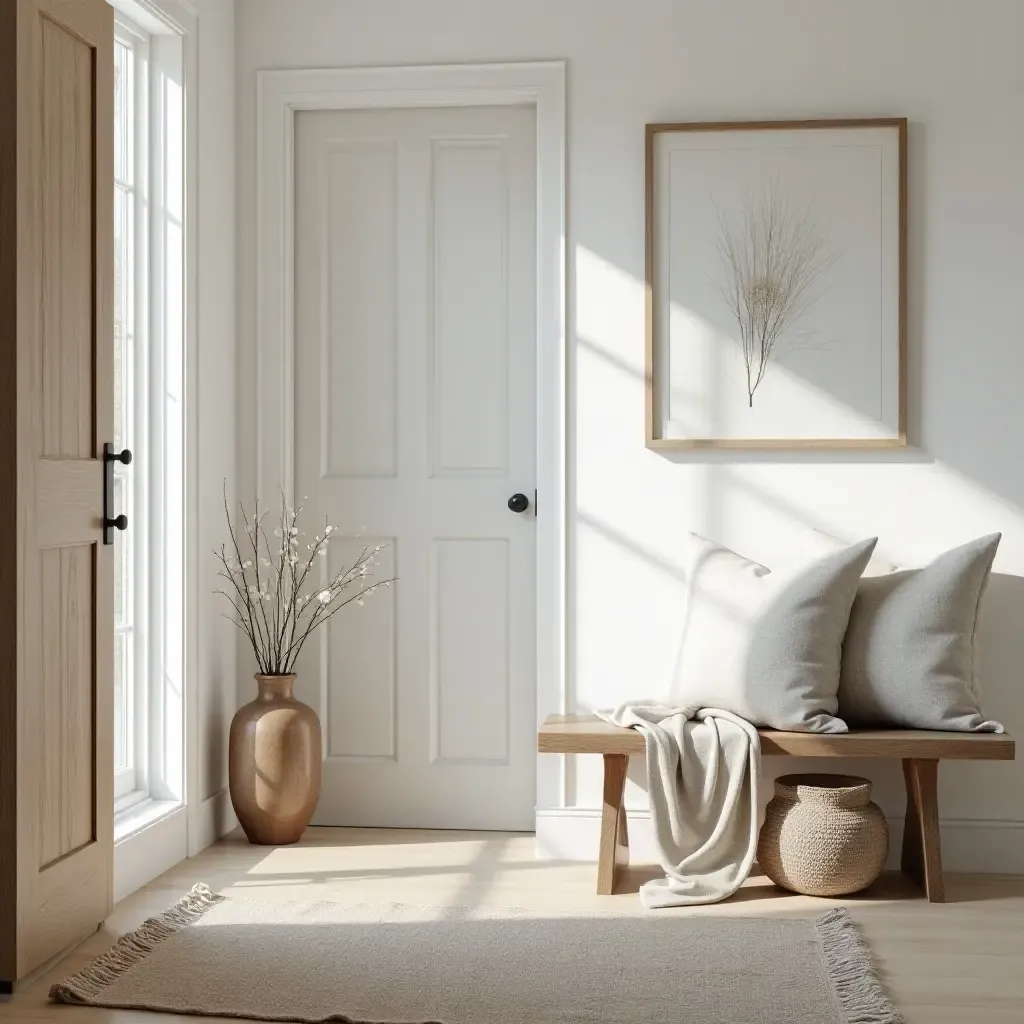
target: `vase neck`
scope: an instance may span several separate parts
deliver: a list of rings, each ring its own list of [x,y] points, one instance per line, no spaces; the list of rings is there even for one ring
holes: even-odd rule
[[[255,677],[258,687],[257,699],[266,702],[277,700],[293,698],[293,691],[296,675],[292,674],[282,675],[266,675],[256,674]]]

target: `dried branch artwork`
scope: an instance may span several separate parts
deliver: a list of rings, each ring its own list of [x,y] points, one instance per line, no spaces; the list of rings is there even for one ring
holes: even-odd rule
[[[718,211],[719,233],[716,242],[725,277],[721,290],[738,325],[741,353],[745,367],[748,405],[752,409],[754,396],[773,360],[786,350],[792,350],[805,344],[794,332],[795,325],[822,296],[821,278],[838,258],[827,246],[809,205],[801,208],[783,196],[775,180],[760,193],[748,194],[735,224]]]

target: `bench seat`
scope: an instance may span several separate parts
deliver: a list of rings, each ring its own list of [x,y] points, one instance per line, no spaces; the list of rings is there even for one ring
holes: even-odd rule
[[[937,796],[938,761],[943,760],[1014,760],[1016,742],[1007,734],[963,733],[893,729],[853,730],[844,734],[814,734],[758,729],[763,755],[889,759],[902,760],[907,796],[901,868],[920,882],[930,902],[944,902]],[[628,836],[623,798],[629,755],[644,753],[644,738],[639,732],[609,724],[592,715],[550,716],[543,722],[538,731],[539,753],[576,754],[601,754],[604,758],[604,791],[597,889],[600,895],[613,893],[617,872],[628,863]]]

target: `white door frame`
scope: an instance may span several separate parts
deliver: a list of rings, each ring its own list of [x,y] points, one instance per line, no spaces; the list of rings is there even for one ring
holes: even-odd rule
[[[257,373],[256,484],[261,500],[274,499],[279,485],[289,497],[294,491],[294,316],[294,136],[296,111],[468,106],[533,105],[536,109],[537,167],[537,518],[536,522],[537,640],[536,690],[538,719],[548,713],[566,710],[566,499],[565,180],[565,62],[259,71],[257,78]],[[564,759],[537,759],[537,807],[559,806],[564,790]]]

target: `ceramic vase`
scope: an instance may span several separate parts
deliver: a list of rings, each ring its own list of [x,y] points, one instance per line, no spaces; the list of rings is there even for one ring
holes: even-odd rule
[[[310,821],[319,797],[321,779],[322,747],[320,722],[314,710],[293,696],[296,675],[257,675],[258,692],[255,699],[238,710],[231,723],[229,738],[229,789],[233,807],[249,842],[262,845],[285,845],[298,841]]]

